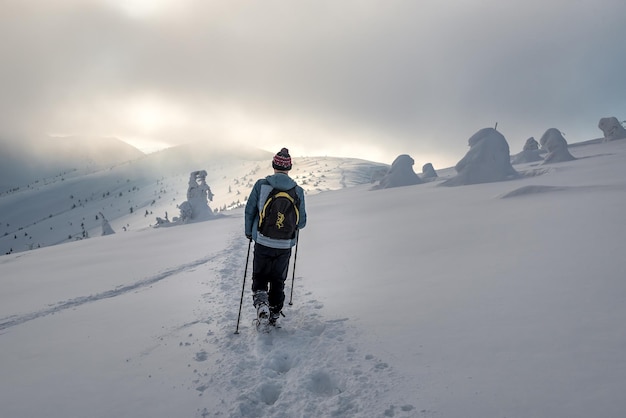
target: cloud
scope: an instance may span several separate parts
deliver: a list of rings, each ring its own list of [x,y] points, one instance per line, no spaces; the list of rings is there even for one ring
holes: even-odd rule
[[[149,2],[104,0],[26,1],[6,0],[0,7],[0,53],[4,64],[0,70],[0,123],[5,133],[23,131],[111,135],[172,144],[197,139],[206,141],[237,140],[272,150],[287,143],[291,149],[375,158],[389,162],[399,154],[410,153],[420,165],[428,158],[452,164],[465,153],[467,138],[480,129],[497,123],[515,153],[529,136],[539,136],[552,126],[572,135],[568,142],[601,136],[596,124],[601,116],[624,118],[626,81],[621,72],[626,63],[626,48],[620,32],[626,5],[617,0],[540,2],[456,1],[322,1],[206,2],[187,0]]]

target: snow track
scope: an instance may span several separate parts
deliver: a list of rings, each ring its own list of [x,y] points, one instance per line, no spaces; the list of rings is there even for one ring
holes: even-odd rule
[[[214,260],[212,268],[216,272],[206,284],[214,290],[203,295],[206,305],[205,318],[199,321],[209,325],[207,337],[193,357],[198,362],[193,383],[200,394],[217,391],[225,402],[220,405],[207,405],[197,411],[197,416],[262,417],[380,416],[411,417],[420,415],[413,406],[393,398],[396,386],[402,384],[402,380],[389,364],[370,353],[364,353],[355,345],[357,330],[348,325],[348,319],[325,319],[322,314],[323,305],[306,290],[306,278],[296,277],[293,306],[286,305],[284,310],[286,317],[280,320],[281,328],[277,328],[266,334],[257,332],[251,322],[255,315],[252,305],[250,272],[247,277],[239,334],[234,334],[237,317],[248,242],[240,238],[232,241],[224,259]],[[286,293],[290,291],[288,283]]]
[[[55,335],[52,341],[71,339],[77,356],[113,341],[102,361],[109,362],[112,368],[141,382],[148,399],[159,399],[160,404],[136,416],[151,416],[157,410],[167,416],[196,417],[274,417],[278,418],[309,417],[413,417],[426,415],[397,395],[406,381],[384,359],[359,347],[361,332],[346,318],[324,318],[324,305],[308,289],[306,275],[296,277],[293,295],[294,306],[285,305],[285,317],[278,320],[281,326],[266,334],[258,332],[252,322],[255,317],[251,293],[251,268],[254,254],[250,254],[239,333],[235,335],[248,243],[238,232],[232,231],[203,258],[197,251],[194,259],[171,267],[163,266],[160,272],[117,286],[112,289],[52,303],[41,309],[33,309],[28,313],[12,315],[0,320],[0,330],[5,330],[33,320],[66,311],[62,335]],[[127,318],[122,327],[107,312],[122,305],[135,310],[132,321]],[[126,385],[128,381],[100,377],[101,391],[115,391],[117,385]],[[42,328],[15,328],[17,334]],[[43,375],[41,384],[46,386],[48,377]],[[290,279],[286,289],[287,295],[291,290]],[[96,319],[83,321],[85,315]],[[178,401],[168,403],[169,397]]]
[[[170,277],[195,268],[199,266],[207,263],[217,256],[213,256],[204,258],[171,268],[152,276],[128,285],[119,286],[114,289],[91,295],[78,297],[65,301],[59,302],[48,308],[20,315],[14,315],[0,319],[0,331],[41,317],[57,313],[67,309],[75,308],[85,304],[122,295],[135,290],[149,286]]]

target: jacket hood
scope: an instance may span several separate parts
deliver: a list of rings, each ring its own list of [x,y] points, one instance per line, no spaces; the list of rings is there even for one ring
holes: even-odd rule
[[[287,174],[277,173],[266,177],[266,179],[271,186],[276,189],[283,191],[291,189],[298,184],[291,178]]]

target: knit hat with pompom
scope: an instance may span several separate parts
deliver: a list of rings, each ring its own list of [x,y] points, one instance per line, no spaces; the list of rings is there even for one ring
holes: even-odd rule
[[[287,148],[282,148],[273,158],[272,163],[272,167],[276,170],[283,171],[287,171],[291,170],[292,166],[292,162]]]

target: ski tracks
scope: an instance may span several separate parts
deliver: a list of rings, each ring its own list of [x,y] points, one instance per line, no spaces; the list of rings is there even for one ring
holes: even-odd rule
[[[13,315],[4,318],[0,318],[0,331],[39,318],[66,310],[76,308],[85,304],[119,296],[154,284],[170,277],[186,271],[190,271],[201,265],[206,264],[217,256],[213,255],[208,257],[203,258],[170,268],[154,275],[127,285],[119,286],[113,289],[94,294],[74,298],[64,301],[57,302],[49,307],[40,310],[18,315]]]
[[[207,405],[196,412],[197,417],[219,416],[240,417],[274,417],[279,418],[335,416],[386,417],[413,417],[421,414],[413,406],[395,398],[396,388],[402,385],[403,380],[390,365],[373,354],[362,352],[358,345],[358,331],[345,319],[327,320],[322,315],[323,305],[303,289],[302,278],[296,277],[293,307],[285,305],[285,318],[281,318],[281,326],[266,334],[257,332],[251,322],[255,316],[250,289],[252,253],[247,274],[239,334],[235,334],[248,241],[235,238],[225,252],[225,258],[210,264],[215,272],[206,284],[214,290],[203,295],[207,315],[214,316],[208,320],[200,320],[210,326],[203,348],[193,356],[198,363],[193,383],[201,395],[210,392],[213,398],[219,394],[224,401],[218,405]],[[286,293],[290,291],[288,283]]]

